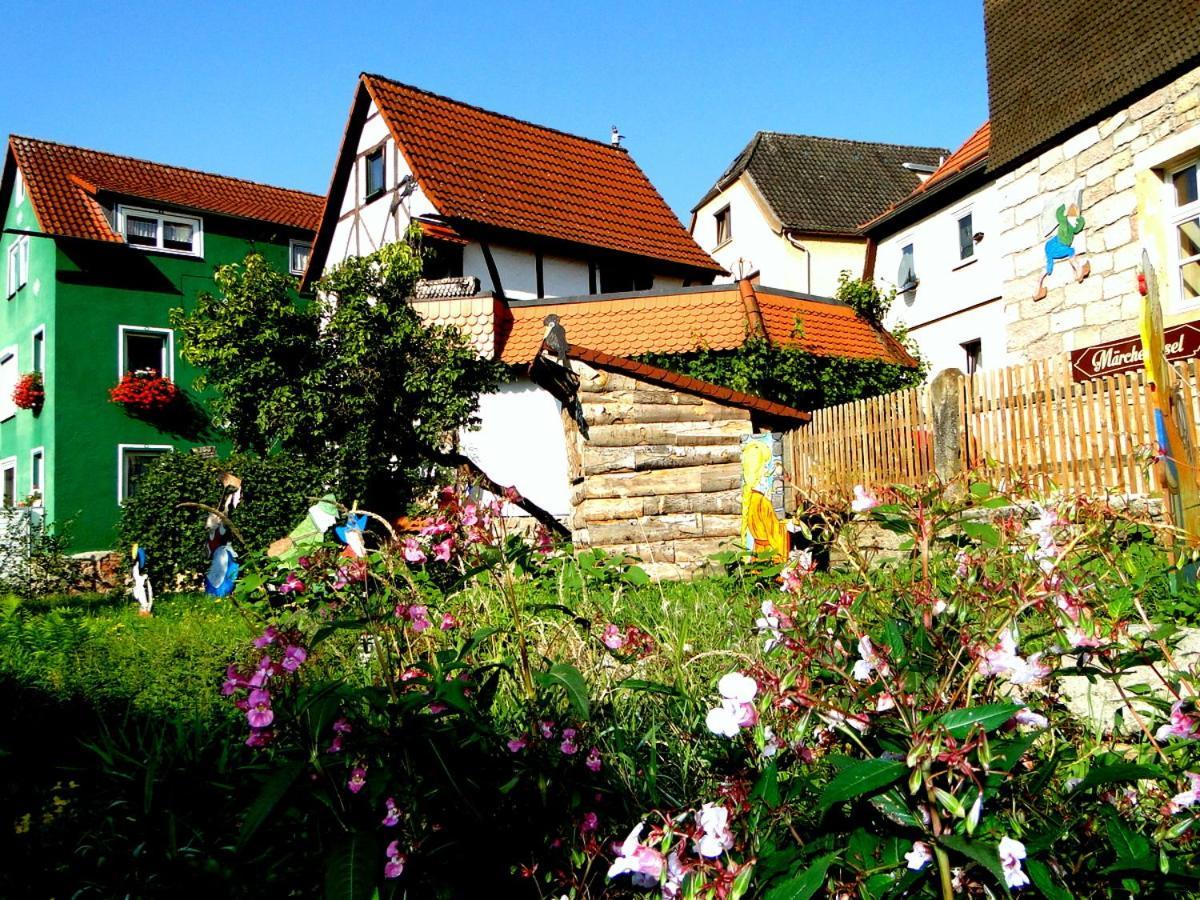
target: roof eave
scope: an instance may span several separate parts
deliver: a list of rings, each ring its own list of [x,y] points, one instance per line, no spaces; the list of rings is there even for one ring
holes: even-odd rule
[[[929,207],[938,208],[937,199],[946,204],[948,195],[954,196],[952,189],[973,189],[994,180],[995,175],[988,170],[988,158],[986,154],[956,172],[941,179],[938,184],[931,189],[911,194],[894,207],[860,226],[859,235],[877,239],[887,236],[917,218]],[[882,227],[899,219],[903,223],[890,232]]]

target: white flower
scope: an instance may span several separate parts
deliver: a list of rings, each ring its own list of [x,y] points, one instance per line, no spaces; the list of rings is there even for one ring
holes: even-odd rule
[[[1190,772],[1185,772],[1186,777],[1190,780],[1190,788],[1174,796],[1169,802],[1168,807],[1172,813],[1177,812],[1181,809],[1191,807],[1200,801],[1200,775]]]
[[[889,672],[886,665],[875,652],[869,636],[862,636],[858,643],[860,659],[856,662],[852,670],[852,675],[856,680],[863,681],[869,680],[872,674],[876,670],[885,675]]]
[[[737,713],[723,705],[712,709],[707,713],[706,724],[709,730],[715,735],[730,738],[736,737],[740,729]]]
[[[854,485],[854,499],[851,504],[851,508],[854,513],[860,513],[865,512],[879,505],[879,501],[875,495],[862,485]]]
[[[1014,719],[1018,724],[1040,728],[1044,728],[1048,726],[1048,719],[1044,716],[1031,710],[1027,707],[1023,707],[1014,714]]]
[[[641,846],[639,840],[645,823],[639,823],[628,836],[619,850],[618,857],[608,870],[607,877],[611,879],[627,873],[632,875],[631,881],[633,885],[640,887],[650,887],[658,884],[663,869],[664,861],[661,853],[653,848]]]
[[[752,702],[757,692],[757,685],[754,679],[739,672],[729,672],[718,681],[718,689],[722,697],[721,705],[709,711],[706,717],[706,725],[713,734],[730,738],[736,737],[740,728],[754,725],[758,719],[757,711]]]
[[[1027,660],[1017,653],[1017,642],[1015,633],[1009,629],[1001,634],[997,645],[982,652],[979,670],[982,675],[1005,675],[1013,684],[1030,684],[1040,680],[1050,674],[1051,668],[1040,661],[1041,654],[1035,654]]]
[[[769,726],[764,726],[763,733],[764,744],[761,753],[764,758],[769,758],[775,756],[779,749],[779,744],[773,729]]]
[[[918,871],[922,869],[932,861],[933,857],[931,850],[930,845],[922,841],[914,841],[911,850],[904,855],[907,862],[907,868],[911,870]]]
[[[718,681],[718,690],[722,697],[729,700],[733,700],[743,703],[751,702],[757,693],[757,685],[754,679],[739,672],[729,672]]]
[[[884,712],[895,708],[895,702],[890,693],[884,692],[878,695],[876,701],[876,712]]]
[[[1026,851],[1024,846],[1021,842],[1006,836],[999,842],[998,853],[1007,886],[1011,888],[1019,888],[1029,884],[1029,880],[1021,865],[1021,861],[1026,857]]]
[[[771,636],[764,642],[764,652],[768,652],[782,641],[782,634],[779,629],[780,623],[779,613],[773,602],[769,599],[762,602],[761,610],[763,615],[755,621],[756,629],[761,633],[766,633]]]
[[[729,812],[722,806],[705,803],[695,816],[701,831],[695,843],[696,851],[700,856],[711,859],[721,856],[723,852],[733,847],[734,839],[728,827]]]

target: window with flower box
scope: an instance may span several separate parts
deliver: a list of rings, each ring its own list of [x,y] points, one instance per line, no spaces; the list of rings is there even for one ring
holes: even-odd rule
[[[140,326],[120,325],[119,330],[119,353],[118,378],[123,377],[126,373],[153,370],[163,377],[173,380],[173,332],[169,329]]]
[[[19,377],[18,356],[18,350],[16,346],[0,349],[0,421],[4,421],[15,416],[17,409],[13,396]]]

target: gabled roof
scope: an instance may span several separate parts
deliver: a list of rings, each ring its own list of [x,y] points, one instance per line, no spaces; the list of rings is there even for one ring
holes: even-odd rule
[[[858,226],[908,195],[920,183],[917,173],[904,167],[904,162],[936,167],[947,152],[944,148],[911,146],[759,131],[710,190],[693,209],[693,213],[747,172],[764,200],[784,227],[802,232],[849,235],[858,233]]]
[[[569,345],[569,356],[595,367],[619,372],[644,381],[679,390],[709,399],[716,402],[760,413],[773,418],[801,421],[810,421],[811,414],[788,406],[645,363],[576,345]]]
[[[510,320],[496,322],[498,357],[506,363],[527,363],[538,354],[545,330],[542,319],[549,314],[557,315],[571,343],[616,356],[634,356],[650,353],[689,353],[703,347],[715,350],[735,349],[745,343],[750,332],[761,330],[772,345],[799,347],[816,355],[874,359],[912,367],[916,362],[890,334],[863,319],[841,302],[744,283],[658,292],[640,292],[509,304]]]
[[[722,268],[698,246],[626,150],[489,111],[372,74],[361,75],[358,98],[365,92],[379,110],[424,194],[440,215],[456,223],[466,223],[666,262],[698,274],[721,274]],[[329,204],[313,260],[322,264],[340,204],[331,187]],[[355,127],[355,118],[365,116],[365,104],[356,99],[343,143],[340,166],[347,167],[347,142]],[[334,186],[345,182],[335,170]]]
[[[1073,130],[1167,81],[1200,62],[1200,0],[1136,0],[1027,2],[1023,0],[985,0],[984,10],[990,114],[993,130],[990,167],[998,171],[1068,136]]]
[[[924,208],[939,201],[931,198],[938,197],[965,175],[985,169],[988,161],[990,137],[990,122],[985,122],[924,181],[907,196],[897,203],[892,205],[880,215],[862,225],[863,231],[872,231],[895,217],[897,213],[912,209],[919,205]]]
[[[96,196],[105,193],[204,212],[267,222],[315,233],[324,199],[317,195],[194,170],[14,135],[9,139],[9,152],[19,167],[38,223],[46,234],[123,244],[124,238],[114,230]]]

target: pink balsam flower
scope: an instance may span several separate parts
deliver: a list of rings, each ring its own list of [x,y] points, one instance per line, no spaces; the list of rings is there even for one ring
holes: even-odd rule
[[[617,858],[608,870],[607,877],[612,879],[624,874],[630,874],[632,883],[635,887],[651,888],[658,883],[664,867],[664,857],[658,850],[641,845],[639,841],[644,822],[636,827],[617,850]]]
[[[365,766],[360,765],[352,768],[350,777],[347,786],[351,793],[358,794],[366,784],[367,770]]]

